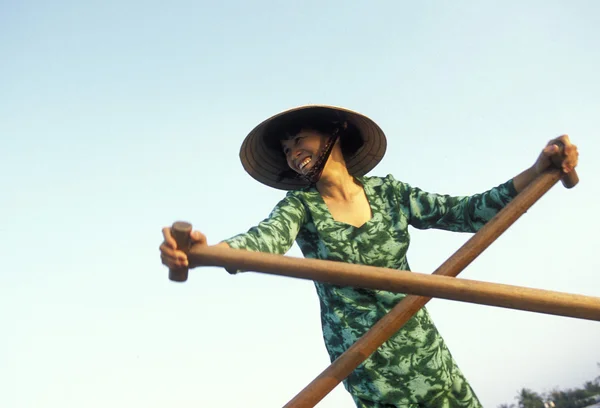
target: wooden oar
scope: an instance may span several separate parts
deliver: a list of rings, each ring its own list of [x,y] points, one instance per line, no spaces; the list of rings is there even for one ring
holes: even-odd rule
[[[191,266],[217,266],[237,270],[252,271],[322,282],[336,285],[383,290],[394,292],[419,295],[541,313],[600,321],[600,298],[538,289],[434,275],[369,266],[330,261],[291,257],[219,247],[193,246],[187,255]]]
[[[410,295],[400,302],[318,376],[290,401],[283,408],[312,408],[349,375],[380,346],[397,332],[407,321],[432,298]],[[574,171],[566,175],[558,168],[551,168],[539,176],[522,191],[504,208],[434,272],[434,274],[455,277],[505,231],[540,198],[562,178],[564,187],[573,188],[578,182],[578,176]]]

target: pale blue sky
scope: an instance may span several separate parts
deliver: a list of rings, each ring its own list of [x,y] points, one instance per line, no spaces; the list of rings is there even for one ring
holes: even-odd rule
[[[185,285],[171,283],[159,261],[160,228],[178,219],[192,221],[213,243],[249,228],[266,216],[284,193],[258,184],[243,171],[237,155],[243,138],[257,123],[278,111],[306,103],[336,104],[363,112],[381,124],[389,139],[387,155],[371,175],[388,175],[435,193],[474,194],[501,183],[532,164],[547,140],[566,132],[581,149],[580,185],[569,191],[558,185],[461,275],[467,278],[600,296],[600,262],[597,257],[598,203],[600,99],[600,3],[595,1],[382,1],[224,2],[184,1],[0,1],[0,243],[3,267],[0,276],[0,406],[8,408],[150,407],[277,407],[283,405],[329,364],[320,333],[317,297],[312,283],[250,273],[234,277],[217,268],[195,269]],[[577,386],[600,374],[600,323],[437,300],[428,307],[449,347],[486,407],[511,401],[523,385],[538,391]],[[431,272],[469,237],[440,231],[413,231],[409,260],[414,271]],[[340,385],[318,407],[352,407],[350,398]],[[297,246],[289,254],[300,256]]]

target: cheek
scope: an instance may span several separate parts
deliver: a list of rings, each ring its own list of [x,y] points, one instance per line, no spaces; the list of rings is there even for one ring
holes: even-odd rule
[[[319,138],[314,140],[313,140],[310,146],[311,150],[311,151],[316,153],[319,152],[325,147],[326,143],[327,140],[323,138]]]
[[[289,156],[287,155],[284,157],[286,158],[286,162],[289,168],[293,169],[293,167],[292,162]]]

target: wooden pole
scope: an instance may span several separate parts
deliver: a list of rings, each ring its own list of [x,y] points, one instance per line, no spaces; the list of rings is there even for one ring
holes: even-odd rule
[[[308,385],[283,407],[286,408],[312,408],[349,375],[380,346],[397,332],[410,318],[432,298],[409,295],[400,302]],[[562,171],[555,168],[550,168],[531,183],[434,272],[437,275],[455,277],[505,231],[540,198],[563,177]],[[569,180],[573,180],[577,174],[573,173]],[[567,187],[572,187],[574,183],[568,183]]]
[[[439,275],[432,275],[393,269],[322,260],[298,258],[219,247],[195,246],[189,252],[190,265],[217,266],[238,270],[252,271],[316,281],[338,285],[372,289],[434,297],[492,306],[592,320],[600,321],[600,297],[595,297],[472,280],[462,279]]]

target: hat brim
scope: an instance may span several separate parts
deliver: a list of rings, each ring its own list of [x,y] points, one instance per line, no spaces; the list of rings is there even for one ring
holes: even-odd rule
[[[299,113],[306,115],[316,115],[331,114],[346,121],[356,128],[362,141],[361,147],[351,154],[344,157],[349,173],[355,176],[364,176],[378,164],[385,154],[387,143],[385,135],[381,128],[371,119],[359,113],[343,108],[325,105],[307,105],[288,110],[277,114],[267,119],[258,125],[247,135],[240,149],[240,159],[245,170],[256,180],[270,187],[283,190],[293,190],[309,186],[309,182],[301,178],[285,175],[290,169],[282,152],[275,151],[268,146],[268,138],[273,136],[268,134],[269,125],[275,120],[279,123],[284,123],[288,119]]]

